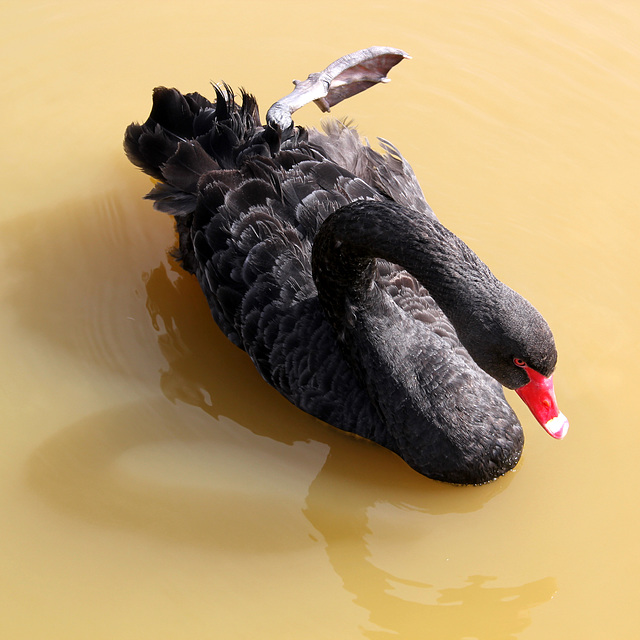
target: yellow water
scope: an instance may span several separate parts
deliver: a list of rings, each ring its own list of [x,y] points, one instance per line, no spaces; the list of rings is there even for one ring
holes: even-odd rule
[[[488,0],[323,3],[183,1],[177,2],[7,2],[1,8],[2,127],[0,237],[1,424],[0,431],[0,638],[33,640],[250,639],[589,639],[637,637],[639,486],[637,409],[640,159],[640,5],[634,0]],[[527,432],[525,455],[514,473],[479,489],[450,487],[422,478],[389,452],[331,429],[290,406],[262,382],[245,356],[221,337],[195,284],[166,255],[174,239],[170,221],[140,198],[150,183],[127,163],[120,146],[126,124],[147,118],[152,87],[161,84],[212,94],[208,82],[222,80],[254,91],[264,109],[290,90],[290,80],[320,69],[340,55],[375,43],[403,48],[414,57],[391,71],[392,81],[338,105],[334,115],[355,119],[363,135],[393,140],[413,165],[431,204],[445,224],[462,236],[506,282],[532,300],[553,326],[560,353],[555,389],[572,428],[562,443],[548,438],[510,394]],[[317,124],[321,118],[312,105],[297,114],[298,124]]]

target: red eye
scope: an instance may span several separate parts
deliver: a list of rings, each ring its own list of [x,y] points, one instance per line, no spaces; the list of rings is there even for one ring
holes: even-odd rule
[[[515,357],[513,360],[514,364],[519,367],[523,367],[527,366],[525,361],[519,358]]]

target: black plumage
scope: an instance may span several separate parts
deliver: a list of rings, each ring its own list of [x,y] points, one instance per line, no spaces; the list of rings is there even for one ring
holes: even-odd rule
[[[379,153],[362,143],[354,130],[333,121],[322,132],[292,126],[283,131],[260,123],[256,101],[244,92],[239,104],[228,87],[217,88],[214,104],[199,95],[162,88],[154,90],[152,114],[144,125],[132,124],[125,134],[125,150],[131,162],[159,181],[148,195],[157,208],[174,216],[179,237],[178,255],[185,269],[196,275],[219,327],[238,346],[246,351],[265,380],[301,409],[337,427],[375,441],[399,454],[417,471],[433,478],[459,483],[481,483],[497,477],[517,464],[523,444],[523,432],[498,383],[514,388],[524,384],[523,371],[513,366],[512,355],[521,355],[548,376],[556,360],[551,332],[534,308],[496,279],[468,247],[440,224],[426,202],[410,167],[393,146],[383,141],[385,153]]]

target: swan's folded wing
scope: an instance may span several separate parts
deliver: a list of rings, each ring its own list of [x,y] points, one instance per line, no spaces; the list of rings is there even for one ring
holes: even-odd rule
[[[314,130],[309,130],[309,141],[327,157],[340,166],[346,169],[378,191],[381,195],[402,205],[430,216],[436,216],[428,204],[412,168],[394,145],[380,138],[380,143],[386,153],[379,153],[363,142],[356,130],[336,120],[331,120],[323,123],[324,133]]]

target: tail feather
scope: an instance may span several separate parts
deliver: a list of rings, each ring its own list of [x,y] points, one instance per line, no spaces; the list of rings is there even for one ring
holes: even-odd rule
[[[187,139],[193,137],[193,123],[194,117],[201,109],[202,101],[194,98],[194,94],[184,95],[177,90],[164,87],[157,87],[153,92],[153,106],[147,124],[153,122],[161,126],[165,131],[170,132],[180,139]],[[201,95],[201,100],[205,100]]]
[[[187,193],[196,193],[198,182],[202,176],[209,172],[220,168],[219,164],[206,152],[198,142],[194,141],[179,142],[175,152],[161,168],[163,181],[177,189]]]
[[[176,150],[177,145],[174,137],[157,125],[145,123],[144,125],[132,124],[126,130],[124,142],[125,153],[130,161],[136,166],[158,181],[163,179],[161,168]]]
[[[238,183],[237,170],[238,164],[255,155],[269,156],[279,149],[280,139],[276,133],[262,128],[256,99],[243,91],[241,105],[237,104],[232,90],[226,85],[214,87],[216,97],[215,104],[197,93],[182,94],[175,89],[159,87],[154,90],[152,107],[148,120],[143,124],[132,123],[126,130],[124,144],[126,155],[133,164],[159,182],[146,197],[154,202],[154,208],[174,216],[179,237],[179,246],[176,253],[186,270],[194,272],[195,260],[191,229],[198,200],[199,184],[205,176],[215,174],[220,185]]]

